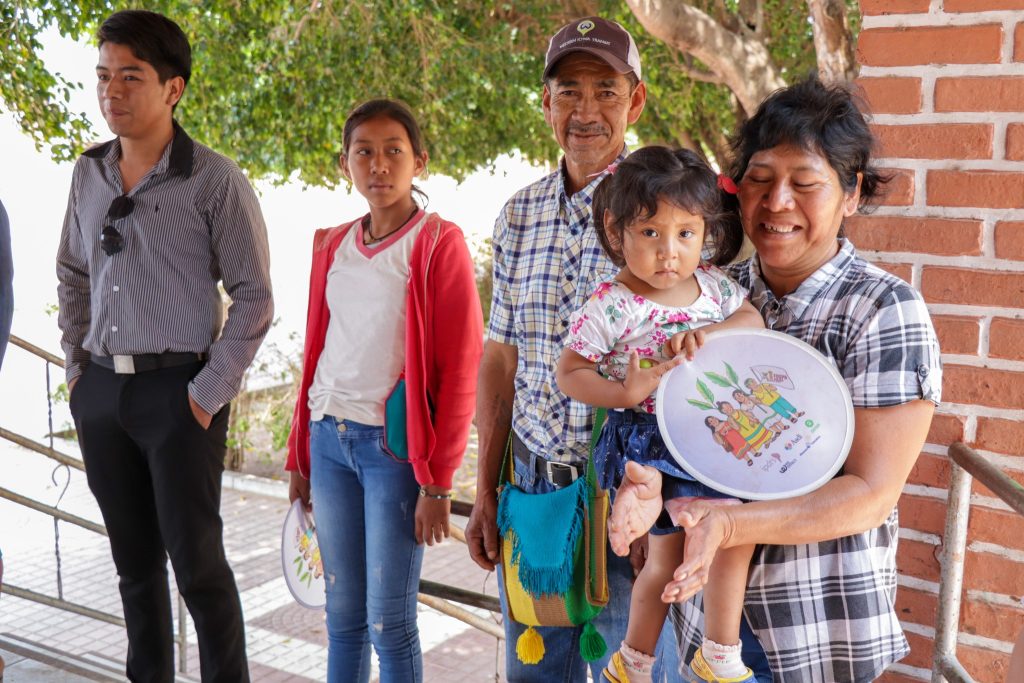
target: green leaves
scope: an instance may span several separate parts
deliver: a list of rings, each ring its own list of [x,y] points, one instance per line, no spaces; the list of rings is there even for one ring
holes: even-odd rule
[[[700,380],[697,380],[698,389],[701,394],[708,402],[713,404],[715,400],[713,393],[709,389],[706,384]]]
[[[526,159],[553,164],[560,154],[540,109],[542,61],[550,34],[577,13],[570,6],[538,0],[494,4],[475,0],[377,0],[365,3],[285,0],[207,0],[156,0],[147,6],[176,20],[193,42],[193,78],[178,109],[179,120],[197,139],[236,159],[250,176],[330,187],[342,181],[336,167],[345,116],[358,102],[382,95],[405,100],[419,117],[431,156],[430,170],[459,179],[477,169],[490,167],[499,155],[518,150]],[[48,71],[41,59],[40,36],[51,27],[73,38],[91,37],[104,18],[121,6],[105,0],[16,0],[0,5],[0,99],[40,148],[48,144],[54,160],[74,159],[85,147],[91,122],[66,107],[72,89],[83,87]],[[633,130],[642,143],[694,144],[721,161],[726,153],[726,137],[737,122],[735,99],[725,87],[690,79],[686,57],[649,36],[624,3],[600,0],[589,9],[621,22],[636,37],[649,90],[647,108]],[[764,38],[784,74],[802,75],[816,64],[805,6],[779,0],[765,0]],[[707,9],[719,6],[723,23],[736,23],[737,3],[694,0],[691,4]]]

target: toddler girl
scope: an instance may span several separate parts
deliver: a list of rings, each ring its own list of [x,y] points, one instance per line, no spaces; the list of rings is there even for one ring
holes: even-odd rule
[[[723,263],[734,257],[742,237],[734,215],[723,210],[720,180],[703,159],[691,151],[648,146],[630,155],[609,174],[597,189],[594,200],[595,230],[608,257],[622,269],[614,280],[601,284],[583,308],[572,315],[568,338],[556,372],[559,389],[574,399],[611,409],[593,454],[602,487],[612,488],[621,481],[627,461],[653,466],[662,472],[662,499],[689,496],[727,498],[697,481],[676,464],[659,434],[654,393],[663,374],[693,354],[703,343],[706,332],[716,329],[764,326],[757,310],[745,300],[745,290],[716,267],[702,260],[702,251],[709,250],[713,263]],[[645,508],[636,497],[616,499],[615,506],[626,506],[629,517],[647,522],[659,518],[651,532],[647,562],[634,583],[626,638],[602,674],[611,683],[649,682],[654,649],[668,610],[663,590],[683,555],[683,533],[669,522],[659,500]],[[753,546],[732,548],[717,554],[705,592],[706,639],[689,666],[688,681],[754,682],[754,677],[740,657],[739,628],[746,578]],[[629,549],[612,546],[622,556]]]

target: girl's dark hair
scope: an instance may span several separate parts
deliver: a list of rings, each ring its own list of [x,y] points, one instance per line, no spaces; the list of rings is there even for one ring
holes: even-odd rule
[[[425,151],[422,132],[413,114],[407,105],[400,101],[386,98],[379,98],[366,101],[356,106],[348,115],[343,127],[343,142],[341,154],[347,156],[354,130],[360,125],[370,120],[378,118],[385,118],[390,119],[402,125],[406,132],[415,156],[422,157]],[[428,198],[425,192],[414,184],[411,189],[425,203]]]
[[[96,33],[99,47],[108,42],[129,47],[135,57],[152,65],[162,83],[173,77],[181,76],[187,85],[191,74],[191,50],[189,42],[181,28],[172,20],[160,14],[144,10],[123,10],[110,15]]]
[[[734,159],[730,172],[731,177],[738,183],[743,177],[752,156],[758,152],[781,145],[790,145],[822,155],[836,172],[844,191],[851,192],[857,187],[857,174],[861,174],[860,205],[868,204],[880,194],[891,176],[882,173],[872,162],[872,152],[877,144],[865,118],[866,106],[846,83],[822,83],[814,73],[802,80],[772,93],[761,103],[753,117],[743,123],[731,143]]]
[[[711,252],[710,263],[725,264],[735,257],[742,243],[742,233],[736,213],[723,209],[723,192],[718,186],[718,177],[703,157],[688,149],[673,150],[662,146],[648,146],[635,151],[619,164],[614,172],[606,176],[595,191],[592,205],[594,221],[602,248],[612,262],[620,267],[626,264],[620,247],[612,246],[612,239],[621,246],[626,228],[635,221],[649,219],[657,213],[659,199],[704,218],[704,249]],[[605,210],[611,214],[611,221],[605,222]]]

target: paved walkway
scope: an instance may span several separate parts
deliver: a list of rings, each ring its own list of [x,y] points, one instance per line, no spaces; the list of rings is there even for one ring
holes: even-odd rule
[[[288,507],[283,484],[226,474],[222,510],[227,554],[235,573],[246,619],[248,655],[254,682],[321,681],[325,680],[326,638],[323,612],[303,608],[293,601],[280,573],[280,529]],[[0,634],[7,633],[79,656],[110,661],[121,668],[127,645],[122,628],[4,594],[0,600]],[[424,655],[425,681],[500,681],[495,672],[503,670],[503,648],[494,638],[420,604],[419,624]],[[53,520],[47,516],[0,499],[0,544],[4,559],[4,582],[52,596],[58,593]],[[121,616],[117,579],[105,538],[63,522],[59,526],[62,591],[66,600]],[[53,483],[54,462],[31,452],[0,441],[0,461],[5,463],[2,486],[54,506],[64,484],[64,468],[59,468]],[[452,540],[426,550],[423,578],[496,596],[496,576],[489,576],[470,561],[464,544]],[[96,522],[101,519],[82,472],[71,470],[69,486],[58,507]],[[9,663],[5,683],[24,681],[78,681],[84,679],[41,667],[17,655],[0,652]],[[198,653],[193,632],[189,633],[188,673],[198,679]],[[484,610],[470,610],[489,619],[494,616]]]

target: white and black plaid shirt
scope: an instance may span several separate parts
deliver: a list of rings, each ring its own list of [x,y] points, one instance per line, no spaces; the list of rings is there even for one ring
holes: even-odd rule
[[[875,680],[888,666],[910,652],[894,609],[897,576],[895,558],[899,520],[896,509],[879,528],[834,540],[797,546],[761,545],[754,554],[743,611],[765,649],[776,681],[791,683],[857,683]],[[855,408],[894,406],[922,398],[940,403],[941,369],[938,342],[922,297],[909,284],[859,258],[852,244],[842,239],[839,253],[788,296],[777,299],[762,280],[757,257],[726,270],[750,292],[750,299],[770,327],[805,341],[831,360],[848,385]],[[671,613],[688,661],[704,635],[700,594]]]

